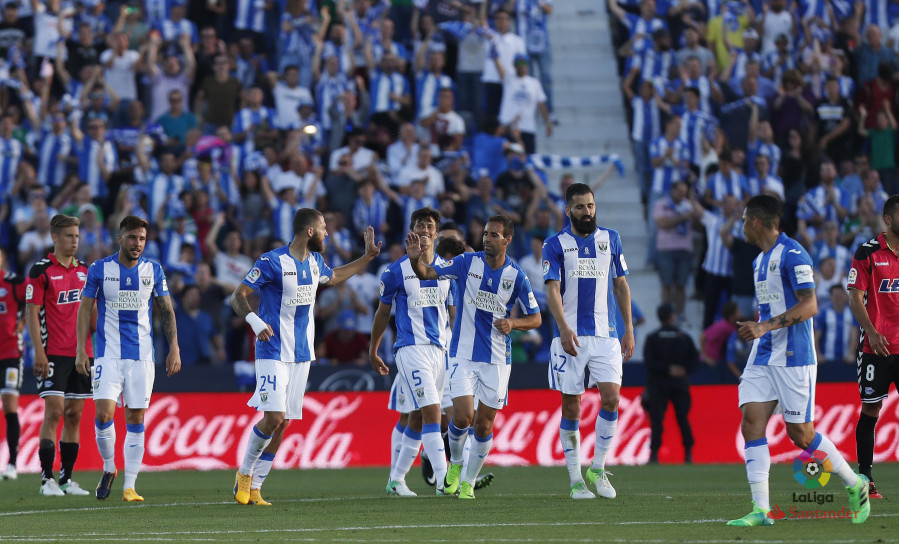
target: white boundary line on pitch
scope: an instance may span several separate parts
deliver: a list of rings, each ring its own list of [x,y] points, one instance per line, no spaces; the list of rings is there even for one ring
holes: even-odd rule
[[[659,544],[683,541],[676,539],[669,540],[661,539],[620,539],[590,538],[570,539],[546,538],[536,539],[516,539],[470,538],[466,541],[475,542],[560,542],[564,543],[587,542],[595,542],[599,541],[616,543]],[[332,542],[375,543],[418,542],[441,543],[458,542],[451,539],[381,539],[333,538]],[[133,541],[137,542],[148,541],[206,542],[215,541],[215,539],[191,538],[180,537],[176,538],[139,538],[117,537],[118,541]],[[26,537],[15,540],[28,542],[49,541],[93,541],[87,537]],[[743,544],[794,544],[795,541],[781,540],[739,540]],[[711,539],[707,540],[692,540],[691,543],[704,544],[733,543],[733,539]],[[861,541],[854,540],[828,540],[829,544],[853,544]],[[315,538],[295,538],[291,541],[307,541],[314,542],[320,540]]]

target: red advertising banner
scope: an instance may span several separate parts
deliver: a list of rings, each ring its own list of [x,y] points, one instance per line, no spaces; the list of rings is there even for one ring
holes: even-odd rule
[[[143,470],[197,469],[202,470],[234,468],[240,463],[249,433],[260,415],[246,406],[247,394],[235,393],[207,394],[156,394],[146,414],[146,450]],[[385,466],[389,464],[389,437],[397,415],[387,409],[387,392],[308,393],[304,405],[304,419],[291,423],[275,462],[275,468],[340,468],[350,466]],[[497,415],[494,443],[488,462],[499,465],[564,465],[564,459],[558,437],[561,403],[558,393],[546,390],[511,390],[510,404]],[[737,386],[728,386],[698,386],[692,388],[693,403],[690,417],[696,442],[693,454],[696,463],[742,463],[742,439],[739,432],[740,414],[737,405]],[[816,400],[816,429],[830,437],[848,459],[854,460],[855,448],[854,432],[859,404],[856,383],[819,383]],[[608,464],[642,464],[648,461],[650,432],[648,415],[640,405],[641,388],[622,389],[617,432]],[[19,472],[39,472],[38,434],[43,415],[43,403],[37,396],[22,396],[19,411],[22,430],[18,464]],[[875,462],[896,460],[899,441],[899,400],[893,394],[884,404],[878,426]],[[102,464],[94,442],[93,403],[87,400],[82,426],[78,470],[99,470]],[[599,393],[589,392],[582,397],[582,453],[585,462],[592,456],[594,440],[593,424],[600,407]],[[776,416],[770,421],[767,434],[773,462],[790,462],[796,454],[780,417]],[[672,407],[667,411],[660,462],[683,462],[683,450]],[[122,410],[117,411],[117,466],[122,467],[121,446],[125,433]],[[4,428],[0,438],[0,468],[8,462]]]

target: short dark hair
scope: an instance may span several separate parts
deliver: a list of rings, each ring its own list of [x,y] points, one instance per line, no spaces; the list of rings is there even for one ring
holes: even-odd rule
[[[894,213],[896,207],[899,202],[899,195],[893,195],[888,198],[884,204],[883,209],[883,216],[891,215],[890,216]]]
[[[779,199],[770,195],[758,195],[751,198],[747,204],[745,210],[747,216],[758,218],[765,228],[774,228],[778,227],[783,213],[783,208]]]
[[[450,220],[445,222],[438,227],[438,233],[449,230],[453,230],[459,232],[460,234],[464,234],[462,228],[455,222]]]
[[[410,226],[409,225],[410,230],[414,229],[415,225],[420,221],[428,219],[434,219],[435,226],[439,227],[441,219],[441,215],[440,212],[430,207],[426,207],[415,210],[411,215]]]
[[[322,213],[316,209],[308,208],[300,208],[295,214],[292,223],[294,237],[301,232],[313,226],[319,217],[323,217]]]
[[[461,241],[455,238],[449,237],[442,237],[435,248],[435,253],[442,258],[453,258],[465,252],[465,244]]]
[[[490,217],[487,222],[488,223],[494,222],[495,223],[499,223],[503,225],[503,236],[508,238],[513,236],[514,232],[514,225],[511,219],[507,216],[502,214],[498,214]]]
[[[668,322],[675,314],[675,310],[674,306],[670,303],[663,303],[657,307],[657,317],[660,323],[664,324]]]
[[[129,215],[124,218],[120,223],[119,233],[122,234],[141,228],[149,231],[149,223],[145,220],[137,216]]]
[[[81,224],[79,218],[62,214],[58,214],[53,216],[50,222],[51,232],[53,234],[58,234],[62,229],[70,227],[77,227]]]
[[[583,183],[573,183],[567,188],[565,197],[566,199],[566,203],[570,205],[572,201],[574,196],[577,196],[587,194],[593,194],[592,189],[587,185]]]
[[[698,88],[691,86],[692,87],[687,87],[685,90],[686,93],[695,95],[696,98],[700,98],[701,94]]]
[[[733,158],[731,150],[725,147],[719,155],[718,158],[719,163],[724,162],[731,163],[733,162]]]

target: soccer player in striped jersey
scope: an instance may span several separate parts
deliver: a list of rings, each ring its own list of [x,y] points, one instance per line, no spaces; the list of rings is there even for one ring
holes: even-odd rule
[[[323,214],[316,209],[302,208],[295,213],[293,221],[293,239],[291,243],[262,255],[232,295],[231,304],[237,314],[251,326],[256,336],[256,390],[247,405],[264,412],[264,417],[252,428],[243,460],[236,474],[234,490],[235,500],[241,504],[270,505],[261,497],[261,486],[269,472],[289,420],[302,418],[303,398],[311,362],[315,359],[314,344],[315,330],[313,313],[318,285],[337,285],[365,270],[368,264],[379,255],[382,243],[374,243],[374,229],[370,227],[364,231],[365,253],[361,258],[332,270],[321,255],[327,231]],[[260,295],[259,316],[252,309],[247,297],[256,291]]]
[[[756,296],[759,306],[759,320],[738,322],[738,334],[741,340],[754,342],[739,384],[739,402],[742,413],[741,429],[744,440],[745,465],[753,502],[753,510],[744,517],[729,521],[727,525],[744,527],[774,524],[774,520],[767,515],[770,510],[768,480],[771,461],[765,433],[768,422],[778,406],[782,411],[787,433],[795,445],[817,459],[828,459],[833,473],[843,482],[848,492],[852,524],[864,523],[870,512],[868,477],[854,473],[832,441],[814,430],[815,390],[817,364],[812,331],[812,318],[817,312],[812,259],[800,244],[779,231],[783,208],[777,197],[759,194],[748,201],[743,214],[743,230],[746,241],[763,250],[753,263]]]
[[[92,379],[96,412],[95,429],[97,445],[105,467],[95,493],[99,500],[108,499],[117,472],[115,461],[116,436],[113,420],[117,402],[120,398],[124,404],[127,433],[123,445],[125,475],[122,499],[127,502],[144,501],[134,488],[144,454],[144,416],[149,404],[155,377],[152,306],[155,300],[169,350],[166,360],[167,376],[180,372],[181,364],[174,311],[162,266],[141,256],[146,245],[148,222],[136,216],[127,216],[121,221],[118,235],[119,249],[117,253],[93,263],[89,269],[77,317],[76,333],[78,338],[76,365],[79,373],[90,377],[91,367],[86,347],[94,301],[98,306],[96,327],[98,340]]]
[[[539,308],[526,275],[506,254],[514,229],[512,221],[504,215],[496,215],[489,218],[483,235],[484,251],[464,254],[434,267],[422,261],[419,236],[411,231],[406,238],[407,254],[413,271],[420,280],[436,280],[446,278],[454,280],[458,302],[449,354],[449,381],[454,407],[453,421],[449,423],[450,463],[442,488],[445,494],[459,493],[459,499],[474,499],[474,485],[492,445],[494,420],[497,412],[506,404],[511,366],[511,346],[509,333],[512,329],[527,330],[539,327],[541,323]],[[475,440],[469,454],[465,476],[462,475],[462,453],[472,420],[474,422]],[[523,317],[511,318],[516,302],[520,307]]]
[[[420,411],[421,416],[416,425],[410,416],[399,453],[391,468],[387,489],[389,495],[416,496],[405,484],[405,476],[423,444],[428,458],[432,461],[438,496],[443,494],[443,483],[447,469],[444,445],[441,434],[441,403],[446,375],[446,352],[449,342],[447,323],[456,315],[450,280],[419,280],[413,271],[407,255],[389,266],[381,275],[380,301],[372,327],[370,353],[373,369],[383,376],[390,371],[376,352],[389,320],[391,308],[396,301],[396,315],[397,337],[394,345],[398,374],[396,379],[401,381],[413,409]],[[418,235],[423,259],[432,266],[447,262],[434,255],[440,212],[426,206],[413,212],[409,228]]]
[[[591,385],[595,384],[601,395],[601,407],[595,423],[596,436],[592,466],[587,472],[587,479],[596,486],[597,492],[605,498],[615,498],[616,492],[609,482],[605,466],[605,460],[612,443],[617,425],[619,396],[622,376],[622,363],[633,355],[635,340],[632,322],[630,291],[626,278],[628,272],[619,235],[616,231],[597,226],[595,201],[592,190],[586,184],[574,183],[566,191],[566,213],[571,221],[571,225],[549,239],[543,244],[543,272],[549,308],[556,322],[548,375],[550,387],[562,393],[562,416],[560,428],[560,438],[570,478],[570,498],[575,499],[592,499],[596,496],[587,488],[580,471],[580,440],[579,436],[580,400],[584,390],[585,375],[589,369]],[[615,304],[623,316],[624,330],[617,330]]]

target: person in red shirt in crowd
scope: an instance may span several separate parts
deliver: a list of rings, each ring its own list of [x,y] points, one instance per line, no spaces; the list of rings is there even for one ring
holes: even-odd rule
[[[344,310],[338,317],[338,328],[325,336],[324,343],[324,355],[332,365],[341,364],[354,364],[358,366],[364,366],[368,364],[368,356],[369,340],[367,336],[356,331],[356,318],[352,310]]]
[[[22,333],[23,327],[22,314],[25,298],[25,279],[3,269],[6,261],[4,251],[0,248],[0,367],[3,373],[3,380],[0,384],[0,396],[6,421],[6,433],[9,457],[8,465],[2,473],[2,479],[16,479],[17,475],[16,466],[20,428],[17,410],[19,393],[22,383],[23,344]]]
[[[899,298],[899,217],[899,195],[893,195],[883,205],[883,216],[887,231],[859,246],[854,255],[848,278],[850,309],[861,327],[860,349],[857,356],[859,389],[862,405],[856,429],[857,455],[860,473],[866,475],[870,481],[868,494],[872,498],[883,498],[873,483],[872,473],[876,423],[883,401],[887,398],[891,382],[899,385]]]
[[[734,302],[727,302],[722,309],[722,318],[715,322],[703,331],[700,336],[701,356],[702,361],[711,366],[715,366],[721,362],[725,361],[726,355],[726,348],[728,339],[737,329],[736,324],[740,317],[738,305]]]
[[[75,366],[76,344],[75,323],[88,270],[86,266],[75,258],[79,243],[79,218],[58,214],[51,219],[51,234],[54,245],[53,251],[31,268],[26,289],[25,306],[26,323],[35,350],[34,373],[38,381],[38,391],[45,404],[44,418],[40,430],[39,456],[42,472],[41,495],[55,496],[70,495],[90,495],[70,478],[79,452],[79,428],[85,399],[93,397],[90,378],[77,372]],[[53,477],[58,422],[65,417],[59,445],[61,462],[59,484]],[[89,337],[87,343],[89,356],[93,357],[92,345]]]

